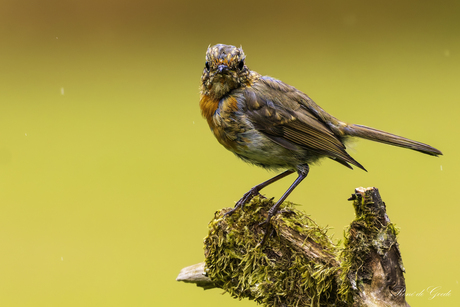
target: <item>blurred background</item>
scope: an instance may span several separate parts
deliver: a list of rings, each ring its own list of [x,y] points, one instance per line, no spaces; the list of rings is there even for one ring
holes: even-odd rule
[[[289,197],[321,225],[331,227],[330,233],[338,241],[355,214],[347,199],[358,186],[378,186],[391,219],[401,230],[399,241],[406,270],[407,300],[412,306],[460,306],[459,278],[459,200],[455,193],[459,183],[460,39],[460,3],[456,1],[387,1],[380,3],[365,1],[174,1],[49,1],[0,0],[0,306],[255,306],[255,302],[235,300],[221,290],[205,290],[174,281],[182,267],[203,261],[203,239],[215,211],[232,205],[250,188],[275,174],[241,162],[216,142],[199,110],[199,86],[207,45],[221,43],[243,46],[249,67],[262,74],[276,77],[307,93],[327,111],[344,121],[368,125],[430,144],[445,153],[440,159],[360,139],[349,146],[349,153],[370,171],[350,170],[328,159],[313,167],[307,179]],[[289,177],[264,190],[265,196],[279,198],[295,178]],[[429,291],[434,289],[449,296],[431,298]]]

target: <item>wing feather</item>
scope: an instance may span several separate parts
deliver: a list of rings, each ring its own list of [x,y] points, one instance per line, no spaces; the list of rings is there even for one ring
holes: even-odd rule
[[[304,95],[292,87],[277,80],[265,77],[262,77],[261,81],[246,89],[243,95],[246,102],[247,110],[246,114],[248,119],[252,122],[255,128],[278,144],[288,149],[292,150],[296,148],[296,145],[307,149],[321,156],[326,156],[338,162],[351,168],[348,163],[352,164],[363,169],[365,168],[356,161],[346,152],[346,148],[342,141],[342,139],[335,135],[328,125],[302,105],[301,99],[304,99]]]

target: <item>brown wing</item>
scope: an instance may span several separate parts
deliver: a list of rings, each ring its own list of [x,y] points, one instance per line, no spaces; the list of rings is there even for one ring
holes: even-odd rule
[[[305,148],[315,153],[320,156],[328,157],[350,168],[349,163],[363,169],[365,168],[352,158],[345,150],[346,149],[340,138],[336,136],[322,120],[314,116],[302,102],[307,97],[294,88],[279,81],[268,77],[263,77],[251,87],[247,88],[244,93],[244,97],[248,109],[246,113],[248,118],[254,125],[257,129],[278,144],[288,149],[294,150],[297,145]]]

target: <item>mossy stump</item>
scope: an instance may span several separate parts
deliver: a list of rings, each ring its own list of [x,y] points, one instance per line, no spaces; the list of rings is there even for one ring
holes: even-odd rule
[[[327,235],[327,229],[320,227],[304,213],[296,209],[292,203],[284,202],[279,212],[271,221],[273,233],[263,245],[259,244],[264,236],[265,225],[259,225],[266,219],[269,208],[273,205],[273,201],[262,196],[257,196],[244,206],[244,210],[237,210],[231,215],[225,215],[231,208],[223,209],[215,213],[214,219],[210,222],[208,235],[205,239],[205,263],[183,269],[177,280],[194,283],[206,289],[217,287],[223,289],[235,298],[247,298],[265,306],[409,306],[405,301],[405,287],[402,262],[396,240],[396,230],[386,214],[385,206],[376,188],[358,188],[352,196],[356,217],[347,230],[343,248],[338,247]]]

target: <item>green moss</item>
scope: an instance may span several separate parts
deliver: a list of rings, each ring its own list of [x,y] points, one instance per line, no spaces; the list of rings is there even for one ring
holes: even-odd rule
[[[265,227],[258,225],[266,219],[266,213],[273,204],[272,200],[261,197],[254,197],[251,202],[245,205],[244,210],[238,210],[230,216],[223,216],[230,209],[226,209],[216,212],[214,220],[210,222],[208,235],[205,239],[206,271],[208,276],[219,287],[223,289],[235,298],[248,298],[266,306],[343,306],[347,305],[338,294],[338,290],[343,288],[338,278],[340,267],[335,263],[310,259],[297,247],[293,246],[289,241],[278,235],[272,235],[262,247],[259,243],[263,238]],[[306,240],[312,240],[327,253],[336,256],[336,247],[327,236],[327,230],[319,227],[307,216],[298,210],[290,202],[285,202],[280,209],[280,213],[271,220],[276,233],[280,233],[280,227],[295,229]]]

